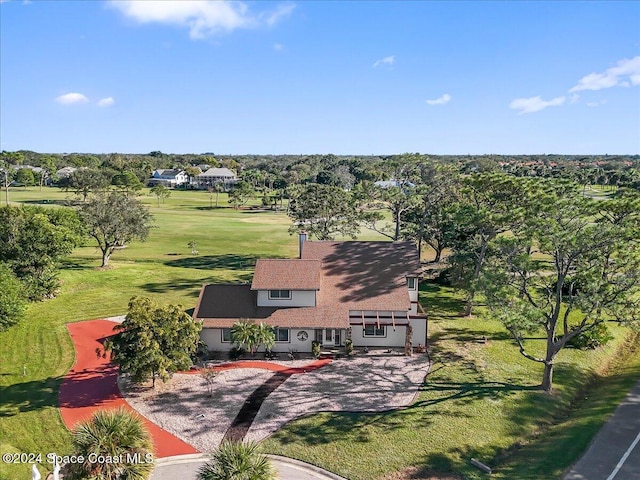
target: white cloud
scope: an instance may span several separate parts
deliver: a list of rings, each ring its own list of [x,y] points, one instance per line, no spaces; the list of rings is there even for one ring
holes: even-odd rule
[[[80,93],[74,93],[72,92],[56,97],[55,101],[60,104],[65,105],[77,104],[82,103],[86,103],[89,101],[87,97]]]
[[[127,0],[119,1],[111,0],[109,5],[118,10],[126,16],[142,23],[156,23],[174,25],[188,28],[191,39],[201,39],[216,34],[232,31],[241,28],[254,28],[265,24],[271,26],[291,14],[295,7],[293,3],[280,4],[274,11],[263,12],[256,16],[250,13],[247,4],[240,2],[236,2],[204,0],[167,0],[163,1],[153,0],[141,1]]]
[[[590,73],[579,80],[578,84],[569,90],[570,93],[585,90],[597,90],[619,86],[631,86],[640,85],[640,55],[630,59],[623,59],[617,62],[617,65],[606,70],[602,73]]]
[[[98,101],[97,104],[100,107],[108,107],[114,105],[115,101],[113,97],[107,97]]]
[[[285,48],[284,47],[283,45],[279,43],[275,43],[273,46],[273,49],[276,51],[281,51]]]
[[[509,105],[510,109],[519,110],[518,114],[533,113],[544,109],[551,106],[558,106],[563,105],[566,99],[564,96],[558,97],[548,101],[542,100],[540,96],[514,99]]]
[[[441,96],[435,99],[427,100],[426,101],[427,104],[432,105],[440,105],[448,103],[451,99],[452,97],[447,93],[446,93]]]
[[[570,98],[570,99],[569,103],[572,104],[576,103],[579,99],[581,97],[577,94],[573,94]]]
[[[599,100],[601,101],[588,102],[586,105],[589,107],[598,107],[603,105],[606,104],[606,100]]]
[[[381,65],[393,65],[395,62],[395,57],[396,56],[392,55],[383,58],[376,61],[373,65],[374,68],[377,67]]]

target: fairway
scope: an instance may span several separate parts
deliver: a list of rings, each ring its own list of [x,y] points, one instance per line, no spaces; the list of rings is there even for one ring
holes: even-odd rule
[[[640,352],[626,339],[628,330],[613,326],[616,337],[606,348],[591,351],[565,350],[558,356],[555,392],[550,396],[535,389],[541,374],[539,366],[523,358],[500,324],[480,308],[475,319],[455,317],[462,308],[461,296],[455,290],[425,283],[421,287],[421,300],[430,317],[432,369],[416,403],[405,410],[380,414],[317,414],[293,422],[264,442],[265,450],[309,461],[352,479],[400,479],[445,472],[465,478],[484,478],[467,462],[472,455],[496,466],[496,478],[557,479],[581,451],[640,373]],[[100,269],[100,252],[89,240],[64,261],[60,274],[62,289],[56,298],[31,305],[22,323],[0,334],[0,452],[66,453],[70,448],[70,439],[57,410],[57,393],[62,377],[74,362],[74,353],[65,323],[123,314],[132,295],[147,295],[162,304],[178,303],[188,310],[194,307],[201,285],[208,282],[250,282],[255,262],[258,257],[294,257],[297,253],[297,239],[288,234],[289,220],[285,213],[260,210],[257,203],[239,211],[229,207],[225,193],[219,196],[219,208],[211,208],[207,192],[175,191],[159,207],[156,198],[146,194],[140,197],[155,217],[148,241],[127,246],[113,255],[110,269]],[[13,203],[56,205],[72,197],[56,189],[11,190],[10,197]],[[0,480],[22,478],[29,473],[25,466],[0,464]],[[384,239],[365,230],[361,239]],[[197,244],[198,255],[192,254],[189,242]],[[583,393],[598,387],[607,393]],[[530,454],[541,460],[531,465]],[[544,342],[533,340],[541,350]],[[578,404],[584,416],[574,410]]]

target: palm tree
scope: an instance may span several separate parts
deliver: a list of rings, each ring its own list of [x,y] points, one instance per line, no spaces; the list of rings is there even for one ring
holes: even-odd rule
[[[253,355],[259,344],[258,333],[258,329],[256,324],[242,319],[232,326],[231,331],[231,336],[232,342],[236,344],[240,347],[244,347]]]
[[[198,472],[197,480],[274,480],[277,478],[275,470],[265,455],[259,453],[257,449],[257,444],[253,443],[230,442],[226,441],[213,453],[210,461],[202,466]]]
[[[95,413],[92,418],[80,424],[74,429],[72,441],[75,455],[84,457],[84,463],[72,463],[68,465],[69,470],[65,477],[71,480],[144,480],[149,478],[153,469],[153,445],[151,437],[141,418],[127,410],[121,408],[117,410],[100,410]],[[109,463],[106,459],[117,459],[122,461],[115,463]]]

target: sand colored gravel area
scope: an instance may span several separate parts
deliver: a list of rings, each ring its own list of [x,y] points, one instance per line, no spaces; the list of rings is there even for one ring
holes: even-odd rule
[[[310,372],[292,375],[276,390],[265,399],[246,437],[250,440],[262,440],[290,421],[300,416],[321,411],[383,411],[410,405],[414,400],[429,368],[428,358],[423,355],[406,357],[398,353],[390,354],[372,352],[354,358],[335,359],[331,364]],[[249,395],[274,374],[263,369],[239,368],[220,372],[213,382],[213,396],[209,395],[207,384],[199,374],[176,374],[167,384],[157,383],[156,388],[121,386],[123,394],[130,405],[150,420],[201,451],[208,452],[216,448]],[[311,360],[297,360],[293,362],[277,362],[294,367],[304,367]]]

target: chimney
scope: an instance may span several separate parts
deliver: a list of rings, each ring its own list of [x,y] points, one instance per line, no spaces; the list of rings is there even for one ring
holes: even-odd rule
[[[307,240],[307,235],[306,231],[301,231],[299,234],[299,258],[302,258],[303,245]]]

